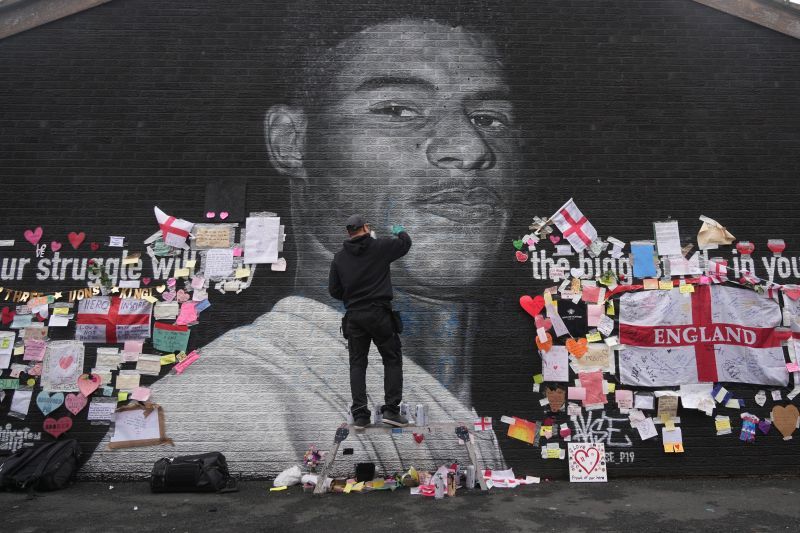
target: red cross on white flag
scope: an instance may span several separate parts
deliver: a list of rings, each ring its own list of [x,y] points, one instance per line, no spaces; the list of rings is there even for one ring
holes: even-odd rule
[[[575,250],[576,252],[580,252],[587,248],[598,236],[597,232],[593,226],[577,207],[571,197],[556,213],[551,219],[562,233]]]
[[[190,235],[193,225],[191,222],[168,215],[155,206],[154,212],[160,227],[164,243],[170,246],[186,249],[188,248],[186,240]]]
[[[486,431],[492,429],[492,417],[483,417],[474,421],[474,431]]]
[[[698,285],[688,297],[678,290],[626,293],[620,299],[620,343],[626,346],[619,354],[620,377],[623,384],[652,387],[711,382],[733,382],[787,386],[788,376],[782,343],[788,332],[776,329],[781,324],[782,314],[778,303],[751,290],[720,285]]]

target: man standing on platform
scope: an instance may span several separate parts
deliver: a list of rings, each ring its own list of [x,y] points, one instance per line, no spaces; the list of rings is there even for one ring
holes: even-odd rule
[[[332,297],[343,301],[347,311],[342,321],[342,332],[348,343],[352,402],[351,411],[356,429],[362,429],[370,423],[370,413],[367,402],[366,374],[370,344],[374,342],[382,358],[384,369],[384,386],[385,402],[381,409],[383,422],[400,428],[408,425],[408,420],[399,413],[403,384],[401,344],[399,334],[403,331],[400,316],[392,310],[391,303],[393,292],[391,283],[390,266],[392,262],[406,255],[412,244],[411,239],[402,226],[392,225],[392,233],[398,238],[372,238],[370,228],[362,214],[353,214],[345,224],[350,238],[345,240],[342,249],[334,255],[329,274],[329,292]]]

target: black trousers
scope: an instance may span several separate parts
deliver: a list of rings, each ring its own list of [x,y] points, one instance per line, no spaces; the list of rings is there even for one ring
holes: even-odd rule
[[[397,414],[402,397],[403,379],[401,345],[391,308],[384,304],[375,304],[366,308],[348,311],[346,315],[345,335],[348,341],[352,401],[351,412],[354,417],[361,415],[370,416],[366,388],[366,373],[371,342],[374,342],[382,358],[384,369],[384,382],[385,404],[381,407],[381,412],[390,411]]]

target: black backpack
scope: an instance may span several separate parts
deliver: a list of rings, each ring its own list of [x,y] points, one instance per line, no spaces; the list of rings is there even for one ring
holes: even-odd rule
[[[154,465],[150,480],[151,491],[155,493],[168,492],[232,492],[237,490],[235,479],[230,476],[224,454],[217,452],[203,454],[159,459]]]
[[[48,443],[35,447],[22,448],[4,460],[0,466],[0,488],[12,490],[26,489],[30,491],[51,491],[65,488],[74,477],[78,469],[81,451],[78,441],[74,439],[66,439]]]

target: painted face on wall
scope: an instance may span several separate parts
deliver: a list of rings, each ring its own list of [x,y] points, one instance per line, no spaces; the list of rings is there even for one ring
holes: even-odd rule
[[[313,220],[321,247],[332,253],[341,246],[343,222],[351,213],[364,213],[377,233],[386,235],[392,223],[403,224],[415,240],[413,251],[392,270],[408,291],[443,296],[473,284],[497,259],[498,245],[505,239],[514,171],[518,156],[514,111],[494,44],[481,35],[429,21],[399,21],[373,26],[344,40],[335,48],[328,87],[305,111],[307,119],[303,158],[306,179],[292,191],[292,209],[301,209],[302,225]]]

